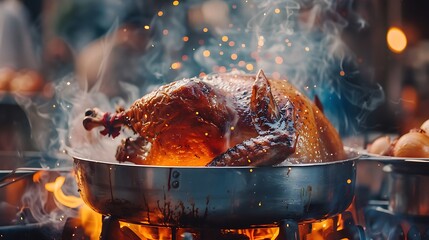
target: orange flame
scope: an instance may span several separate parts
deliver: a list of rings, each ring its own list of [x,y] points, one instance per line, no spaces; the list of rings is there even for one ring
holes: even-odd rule
[[[90,237],[91,240],[95,240],[99,239],[101,233],[102,225],[102,215],[96,212],[84,204],[79,210],[79,215],[81,222],[83,228],[86,235]]]
[[[61,176],[58,176],[55,181],[50,183],[45,184],[45,189],[48,191],[53,193],[56,200],[65,206],[72,208],[77,208],[83,204],[83,202],[81,198],[74,196],[69,196],[65,195],[61,188],[63,185],[65,181],[65,177]]]
[[[95,212],[82,202],[84,201],[80,197],[65,195],[61,188],[65,182],[65,176],[59,176],[52,182],[45,184],[45,189],[50,192],[52,192],[56,200],[63,205],[72,208],[79,208],[79,217],[85,233],[92,240],[100,239],[99,238],[101,231],[102,219],[101,215]],[[38,182],[41,174],[36,174],[32,181]]]

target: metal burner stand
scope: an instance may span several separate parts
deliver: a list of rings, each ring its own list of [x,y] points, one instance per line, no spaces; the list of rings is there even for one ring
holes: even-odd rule
[[[101,231],[100,240],[128,239],[132,240],[136,240],[140,239],[132,230],[127,227],[120,227],[119,220],[111,216],[103,216],[102,233]],[[355,224],[352,216],[350,212],[344,212],[342,215],[343,229],[339,230],[335,229],[328,235],[327,240],[347,239],[352,240],[366,240],[363,228],[360,226]],[[276,240],[300,240],[299,226],[297,222],[293,220],[284,220],[279,222],[278,226],[280,230]],[[180,235],[182,240],[193,240],[194,238],[192,233],[185,230],[180,230],[183,228],[172,227],[168,227],[171,231],[171,240],[178,240],[178,235]],[[334,217],[334,226],[337,226],[338,221],[338,217]],[[308,225],[311,230],[311,223]],[[242,239],[241,237],[236,239]]]

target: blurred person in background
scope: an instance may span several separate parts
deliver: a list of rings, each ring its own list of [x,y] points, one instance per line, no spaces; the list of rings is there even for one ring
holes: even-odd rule
[[[24,5],[20,1],[14,0],[1,0],[0,5],[0,68],[9,67],[16,69],[28,68],[31,69],[37,69],[37,63],[34,44],[31,37],[31,31],[28,12]]]
[[[121,2],[107,0],[83,1],[61,0],[58,5],[54,22],[56,34],[66,40],[75,52],[75,77],[82,89],[95,92],[102,92],[111,97],[117,97],[132,100],[147,92],[151,87],[172,81],[182,77],[189,77],[197,75],[202,71],[202,67],[194,61],[192,56],[201,45],[198,41],[206,42],[212,37],[210,33],[202,32],[203,27],[218,28],[219,20],[224,26],[228,20],[228,7],[224,1],[182,1],[176,5],[169,1],[143,1],[129,0]],[[189,56],[189,61],[182,62],[180,69],[173,69],[171,65],[182,60],[183,55]],[[211,18],[205,17],[202,10],[215,9],[216,14],[211,14]],[[130,90],[138,92],[134,95],[130,97]],[[189,42],[184,42],[183,37],[189,37]],[[82,21],[75,21],[76,17]]]
[[[31,33],[31,17],[27,8],[21,1],[13,0],[2,0],[0,3],[0,151],[30,150],[34,148],[31,140],[30,125],[25,113],[10,96],[9,91],[16,90],[31,85],[31,76],[35,76],[33,71],[39,68],[36,54],[35,45]],[[29,76],[26,71],[32,71]],[[38,1],[34,1],[34,4]]]

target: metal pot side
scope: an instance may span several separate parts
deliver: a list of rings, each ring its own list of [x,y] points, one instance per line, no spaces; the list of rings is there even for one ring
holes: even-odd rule
[[[406,172],[394,171],[390,173],[389,194],[390,192],[389,201],[389,207],[394,213],[411,216],[416,216],[425,217],[429,216],[429,175],[414,174]]]
[[[99,162],[75,157],[74,161],[77,183],[84,202],[96,211],[104,215],[113,216],[119,220],[144,224],[181,227],[204,227],[237,228],[276,225],[279,221],[288,219],[300,222],[309,222],[338,214],[348,208],[354,196],[356,169],[355,158],[343,161],[319,164],[294,165],[278,167],[199,167],[172,167],[142,166]]]

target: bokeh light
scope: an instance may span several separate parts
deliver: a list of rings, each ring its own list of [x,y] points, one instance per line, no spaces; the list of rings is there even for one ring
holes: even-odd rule
[[[395,27],[391,27],[388,31],[386,37],[388,46],[391,51],[395,53],[400,53],[404,51],[407,45],[407,38],[404,32],[399,28]]]

